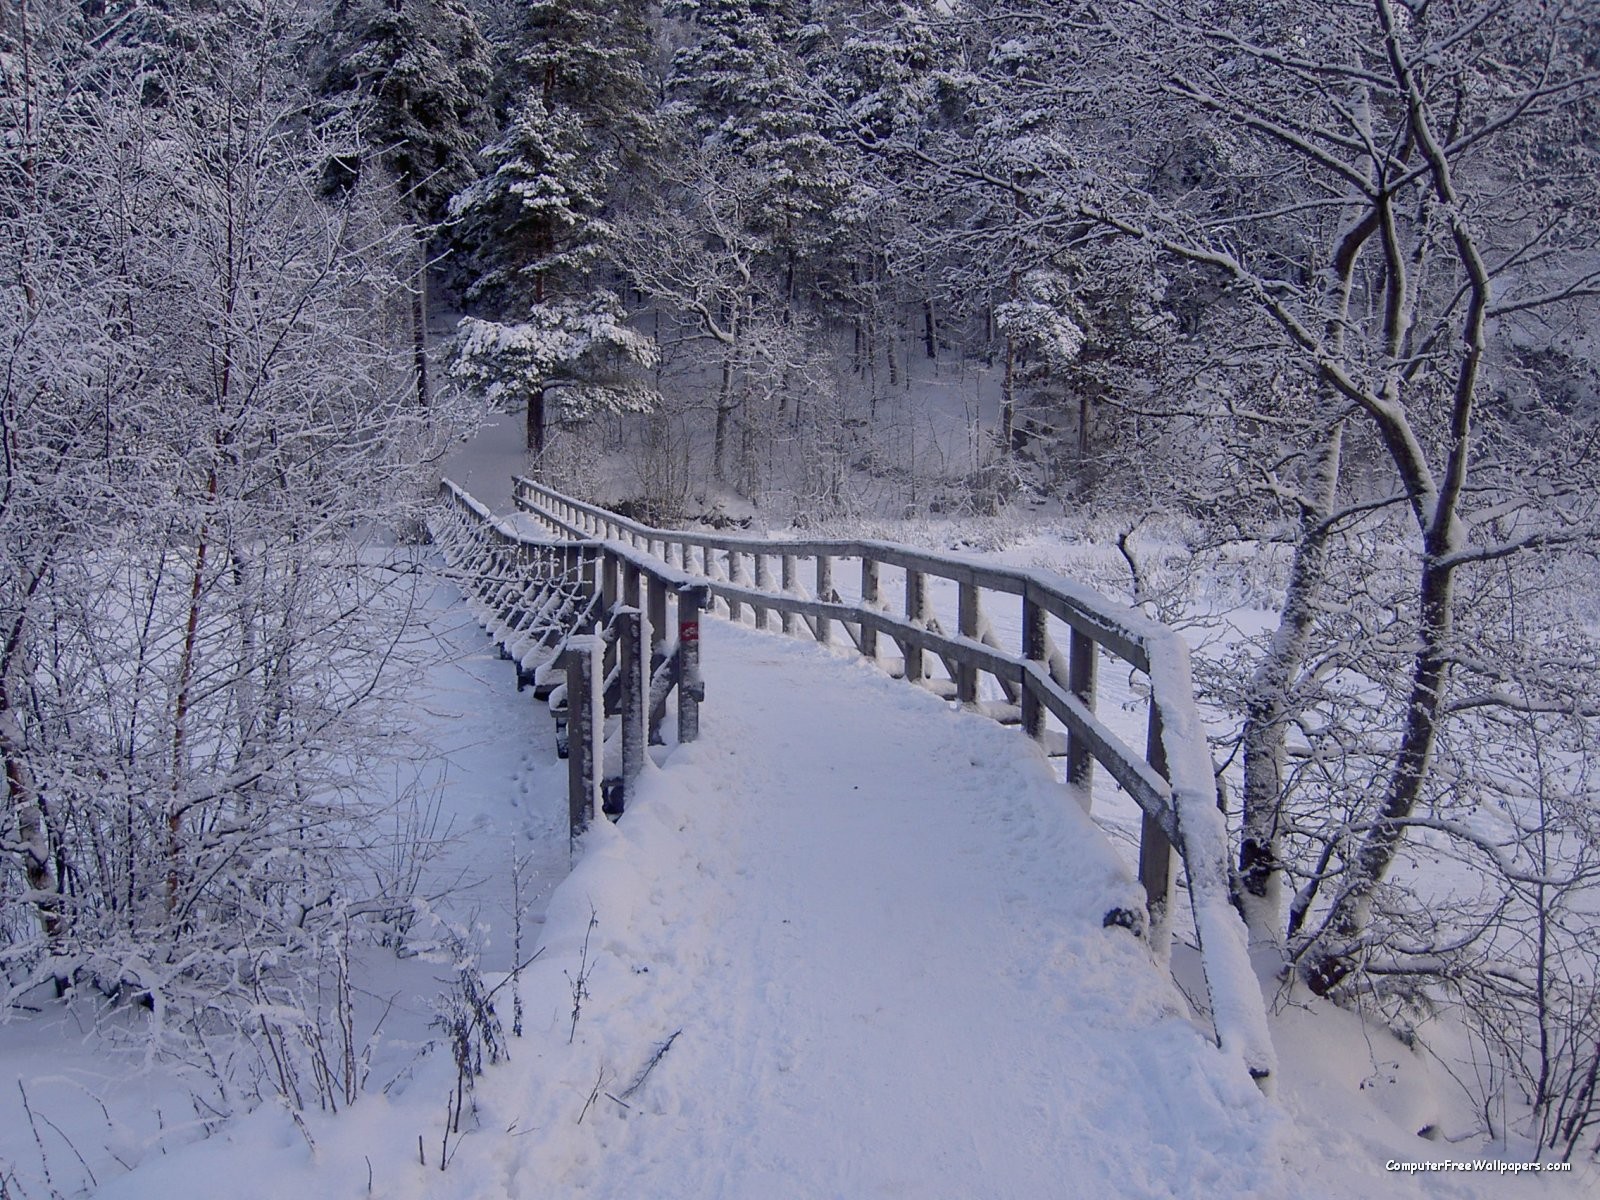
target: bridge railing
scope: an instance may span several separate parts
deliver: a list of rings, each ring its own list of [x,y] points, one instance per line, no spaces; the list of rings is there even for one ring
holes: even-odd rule
[[[667,702],[675,692],[678,742],[696,740],[704,691],[700,668],[699,622],[709,598],[705,582],[646,556],[625,543],[601,539],[555,540],[531,536],[502,520],[450,480],[441,483],[442,510],[433,532],[480,622],[516,665],[519,690],[531,681],[542,698],[562,689],[563,711],[558,717],[558,742],[569,761],[569,806],[574,835],[598,812],[621,813],[631,784],[642,768],[645,742],[661,742]],[[606,779],[606,715],[618,716],[619,770],[613,780]]]
[[[1022,729],[1065,760],[1067,778],[1087,805],[1096,762],[1131,796],[1141,812],[1137,874],[1148,895],[1150,945],[1164,958],[1170,938],[1169,907],[1177,858],[1182,860],[1218,1043],[1242,1056],[1254,1076],[1265,1081],[1274,1063],[1261,992],[1249,963],[1245,930],[1230,898],[1228,842],[1204,731],[1195,705],[1188,648],[1180,637],[1142,614],[1057,575],[871,540],[773,539],[647,526],[520,477],[513,487],[517,506],[556,533],[624,545],[703,582],[728,618],[811,638],[823,644],[841,643],[840,630],[858,653],[897,675]],[[1095,714],[1101,653],[1126,664],[1141,676],[1148,700],[1142,751],[1131,746]]]

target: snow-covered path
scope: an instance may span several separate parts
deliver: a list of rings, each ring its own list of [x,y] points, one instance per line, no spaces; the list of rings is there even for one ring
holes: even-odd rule
[[[704,629],[708,695],[702,740],[648,775],[642,800],[616,829],[599,829],[589,854],[552,903],[541,995],[530,1006],[530,1051],[479,1087],[485,1129],[526,1129],[526,1136],[464,1145],[448,1176],[483,1154],[503,1192],[461,1170],[462,1195],[580,1194],[602,1196],[791,1197],[1267,1194],[1278,1181],[1273,1115],[1239,1065],[1227,1062],[1184,1014],[1181,998],[1129,932],[1102,924],[1108,909],[1138,904],[1138,893],[1104,840],[1021,735],[951,709],[938,699],[808,645],[710,621]],[[574,1044],[568,1048],[574,964],[593,912],[590,971]],[[625,1095],[654,1050],[676,1032],[676,1040],[641,1086]]]

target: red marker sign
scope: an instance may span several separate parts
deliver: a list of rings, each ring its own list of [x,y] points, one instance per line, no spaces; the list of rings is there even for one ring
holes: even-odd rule
[[[698,621],[680,624],[679,634],[680,640],[687,643],[695,643],[699,642],[700,630]]]

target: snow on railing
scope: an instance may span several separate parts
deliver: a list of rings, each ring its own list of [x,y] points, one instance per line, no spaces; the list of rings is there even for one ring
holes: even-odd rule
[[[1051,572],[999,566],[964,556],[931,553],[899,544],[864,540],[772,539],[650,527],[519,477],[513,486],[516,505],[558,535],[595,539],[651,557],[703,583],[730,619],[741,622],[747,609],[762,630],[776,613],[782,630],[831,644],[835,627],[843,629],[861,655],[893,673],[1007,723],[1020,723],[1028,734],[1065,759],[1067,777],[1086,804],[1096,762],[1133,798],[1142,813],[1138,874],[1148,896],[1150,945],[1163,960],[1170,942],[1169,908],[1176,856],[1183,861],[1217,1042],[1265,1086],[1275,1064],[1260,987],[1249,963],[1245,928],[1230,899],[1228,842],[1204,731],[1195,705],[1187,644],[1175,633],[1144,615]],[[1146,675],[1149,691],[1145,750],[1137,752],[1095,715],[1097,664],[1102,650]],[[1020,598],[1020,645],[1007,646],[984,610],[984,596]],[[836,584],[836,566],[848,559],[859,563],[859,588],[847,599]],[[885,568],[903,579],[903,602],[889,604],[884,595]],[[930,579],[956,595],[942,597],[953,632],[942,626]],[[1065,656],[1051,638],[1052,619],[1067,627]],[[799,563],[812,560],[814,590],[799,585]],[[992,698],[980,698],[980,676],[989,678]],[[892,642],[898,654],[885,652],[880,639]],[[1049,728],[1052,714],[1066,731]]]

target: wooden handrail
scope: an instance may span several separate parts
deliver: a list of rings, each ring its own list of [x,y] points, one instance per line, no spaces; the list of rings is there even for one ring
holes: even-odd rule
[[[1183,863],[1218,1044],[1241,1059],[1264,1088],[1275,1064],[1261,991],[1249,962],[1245,928],[1231,902],[1228,843],[1205,733],[1195,704],[1188,647],[1178,635],[1143,614],[1058,575],[879,541],[850,539],[776,539],[650,527],[518,476],[513,489],[516,506],[558,535],[600,540],[619,554],[642,554],[703,584],[737,622],[748,610],[761,629],[775,612],[784,631],[830,642],[834,625],[843,625],[862,655],[881,664],[880,638],[900,648],[898,671],[907,680],[947,689],[952,698],[976,706],[978,675],[989,676],[1020,709],[1020,721],[1030,736],[1048,742],[1047,713],[1065,727],[1068,776],[1086,802],[1095,761],[1132,797],[1142,814],[1138,875],[1148,894],[1150,944],[1160,959],[1168,954],[1174,849]],[[1141,753],[1095,717],[1096,660],[1101,650],[1145,673],[1149,686],[1147,740]],[[1022,645],[1004,648],[983,617],[984,592],[1022,598]],[[959,589],[956,631],[943,630],[928,600],[927,579],[949,580]],[[834,567],[841,558],[861,563],[861,598],[847,602],[833,589]],[[906,573],[905,597],[898,613],[888,606],[879,575],[884,565]],[[807,596],[797,588],[797,559],[815,559],[817,591]],[[1070,630],[1066,655],[1054,646],[1048,629],[1053,616]],[[928,656],[944,664],[948,681],[927,676]],[[783,564],[775,582],[771,561]]]

